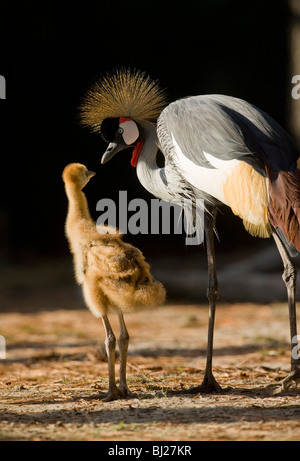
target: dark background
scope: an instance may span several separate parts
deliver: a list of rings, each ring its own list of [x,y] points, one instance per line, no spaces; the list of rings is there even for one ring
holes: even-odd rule
[[[0,245],[2,265],[19,264],[49,257],[58,261],[69,253],[64,233],[64,223],[67,207],[61,176],[64,165],[77,160],[98,173],[86,190],[92,214],[96,218],[95,204],[100,198],[109,197],[117,200],[119,190],[128,190],[128,198],[140,197],[150,201],[151,197],[141,186],[130,163],[131,151],[124,151],[105,166],[99,163],[106,146],[100,137],[81,127],[78,121],[78,107],[85,92],[100,73],[122,66],[141,69],[160,81],[170,102],[181,97],[205,93],[223,93],[243,98],[267,111],[289,131],[288,106],[291,89],[289,65],[288,31],[290,18],[287,2],[281,0],[253,0],[247,3],[236,0],[205,0],[177,2],[131,1],[125,2],[74,2],[67,7],[49,2],[37,6],[5,7],[1,22],[0,74],[5,76],[7,84],[7,100],[0,100],[1,130],[1,167]],[[218,221],[220,241],[217,245],[219,253],[230,253],[271,244],[249,236],[243,228],[241,221],[225,208]],[[184,247],[184,236],[159,236],[144,235],[127,238],[143,250],[147,256],[194,254],[198,249]]]

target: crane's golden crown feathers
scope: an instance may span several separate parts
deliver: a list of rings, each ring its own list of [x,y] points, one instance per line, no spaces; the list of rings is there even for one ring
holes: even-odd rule
[[[81,106],[81,120],[84,125],[90,127],[94,131],[100,131],[102,122],[107,118],[128,117],[133,119],[138,123],[145,121],[155,121],[165,106],[165,96],[163,92],[156,81],[152,80],[144,72],[121,68],[113,73],[108,73],[99,80],[93,86],[87,93]]]

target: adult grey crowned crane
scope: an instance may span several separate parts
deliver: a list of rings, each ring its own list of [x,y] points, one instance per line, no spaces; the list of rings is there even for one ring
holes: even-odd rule
[[[214,233],[217,209],[223,204],[229,206],[234,213],[243,219],[244,226],[253,236],[266,237],[273,236],[284,265],[283,279],[286,285],[289,305],[291,348],[295,350],[295,338],[297,334],[296,317],[296,270],[291,259],[300,253],[300,166],[297,162],[299,153],[287,133],[268,115],[253,105],[241,99],[223,95],[201,95],[178,100],[166,106],[164,95],[157,83],[141,72],[122,69],[100,79],[87,93],[81,108],[82,122],[94,131],[101,132],[103,139],[110,144],[102,158],[102,163],[107,162],[118,152],[129,147],[134,147],[131,163],[137,170],[137,176],[144,187],[156,197],[167,201],[180,203],[184,199],[202,199],[204,204],[204,230],[207,250],[209,318],[206,369],[202,384],[190,389],[191,393],[223,391],[212,374],[213,338],[216,301],[219,293],[215,261],[214,242]],[[283,382],[281,388],[285,390],[300,379],[300,358],[291,353],[291,373]],[[165,166],[159,169],[156,160],[158,148],[165,156]]]

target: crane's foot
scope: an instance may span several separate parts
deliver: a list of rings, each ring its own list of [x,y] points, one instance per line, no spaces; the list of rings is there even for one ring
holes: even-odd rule
[[[100,399],[104,402],[107,402],[119,399],[121,399],[125,398],[124,394],[116,387],[113,387],[115,388],[109,390],[107,394],[102,398]]]
[[[206,394],[217,393],[221,393],[225,391],[222,388],[218,383],[212,374],[205,374],[204,378],[202,382],[199,386],[191,387],[186,391],[185,392],[185,393],[194,394],[201,393]]]
[[[100,399],[104,402],[108,402],[119,399],[124,398],[121,394],[122,393],[116,392],[108,392],[105,397],[104,397]]]
[[[133,397],[133,395],[127,386],[127,385],[118,387],[116,386],[108,391],[108,393],[102,398],[100,399],[104,402],[107,402],[119,399],[123,399],[131,397]]]
[[[119,386],[119,390],[120,392],[123,396],[123,398],[127,398],[130,397],[130,398],[134,396],[132,392],[131,392],[127,386],[128,385],[124,385],[120,384]]]
[[[300,382],[300,368],[296,368],[296,369],[292,371],[289,375],[282,380],[276,388],[273,393],[274,394],[276,395],[286,391],[294,384],[296,388],[297,386]]]

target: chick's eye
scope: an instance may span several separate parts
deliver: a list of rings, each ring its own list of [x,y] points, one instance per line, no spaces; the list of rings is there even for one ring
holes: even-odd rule
[[[120,127],[118,129],[118,133],[121,134],[123,134],[124,133],[124,129]]]

